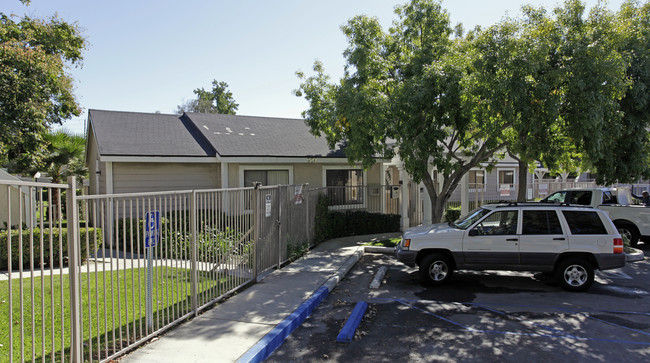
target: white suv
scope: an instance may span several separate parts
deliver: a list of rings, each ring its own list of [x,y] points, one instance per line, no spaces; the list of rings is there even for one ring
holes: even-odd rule
[[[594,281],[594,269],[606,270],[624,266],[623,241],[616,228],[606,213],[601,210],[583,206],[551,205],[536,203],[510,203],[486,205],[452,223],[423,226],[410,229],[405,232],[401,241],[396,247],[395,254],[399,260],[410,266],[418,265],[422,279],[433,284],[441,284],[449,280],[455,269],[478,270],[509,270],[553,272],[564,289],[571,291],[585,291]]]

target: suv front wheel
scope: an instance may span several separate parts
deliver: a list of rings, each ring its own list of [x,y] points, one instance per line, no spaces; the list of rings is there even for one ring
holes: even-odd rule
[[[449,258],[442,254],[436,253],[425,256],[419,266],[420,275],[424,281],[435,285],[439,285],[445,283],[451,278],[453,271]]]
[[[590,287],[594,280],[594,270],[590,263],[583,259],[579,258],[572,258],[563,261],[559,264],[556,270],[556,277],[565,290],[576,292],[584,291]]]

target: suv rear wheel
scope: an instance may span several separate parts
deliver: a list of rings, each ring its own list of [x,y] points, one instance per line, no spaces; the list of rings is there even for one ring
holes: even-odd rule
[[[435,253],[427,256],[423,259],[419,266],[420,275],[424,281],[435,285],[439,285],[445,283],[451,278],[453,271],[450,259],[444,255],[439,253]]]
[[[581,258],[573,258],[562,261],[556,269],[556,277],[565,290],[576,292],[584,291],[590,287],[594,280],[594,270],[590,263]]]

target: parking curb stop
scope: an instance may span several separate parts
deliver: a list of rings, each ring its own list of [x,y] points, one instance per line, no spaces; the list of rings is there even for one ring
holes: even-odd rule
[[[350,316],[344,325],[336,339],[337,342],[345,343],[349,343],[353,340],[356,330],[362,319],[368,307],[367,302],[363,301],[359,301],[355,306]]]

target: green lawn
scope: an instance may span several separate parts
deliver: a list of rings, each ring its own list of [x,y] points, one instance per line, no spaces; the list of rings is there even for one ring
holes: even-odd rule
[[[23,316],[22,321],[25,355],[21,358],[21,324],[20,295],[21,287],[17,279],[12,280],[12,295],[13,311],[9,320],[9,281],[0,281],[0,362],[9,362],[9,344],[13,345],[13,362],[31,361],[33,346],[35,361],[61,361],[64,354],[69,361],[70,329],[69,275],[49,277],[34,277],[34,306],[32,307],[32,279],[26,278],[23,282]],[[89,354],[92,349],[93,360],[97,360],[98,346],[104,358],[146,335],[146,269],[128,269],[104,273],[81,273],[82,314],[84,347],[84,361],[91,360]],[[190,270],[181,268],[157,267],[152,275],[154,329],[161,327],[191,310],[191,300]],[[245,282],[245,280],[230,277],[218,279],[206,273],[198,273],[199,294],[203,293],[207,300],[224,293]],[[13,326],[13,342],[9,342],[9,323]],[[43,358],[43,341],[45,346],[45,358]],[[34,322],[32,325],[32,308],[34,312]],[[62,305],[65,318],[61,318]]]
[[[377,241],[373,241],[365,243],[362,245],[369,246],[377,246],[390,247],[394,247],[401,241],[401,237],[396,238],[386,239],[385,239]]]

